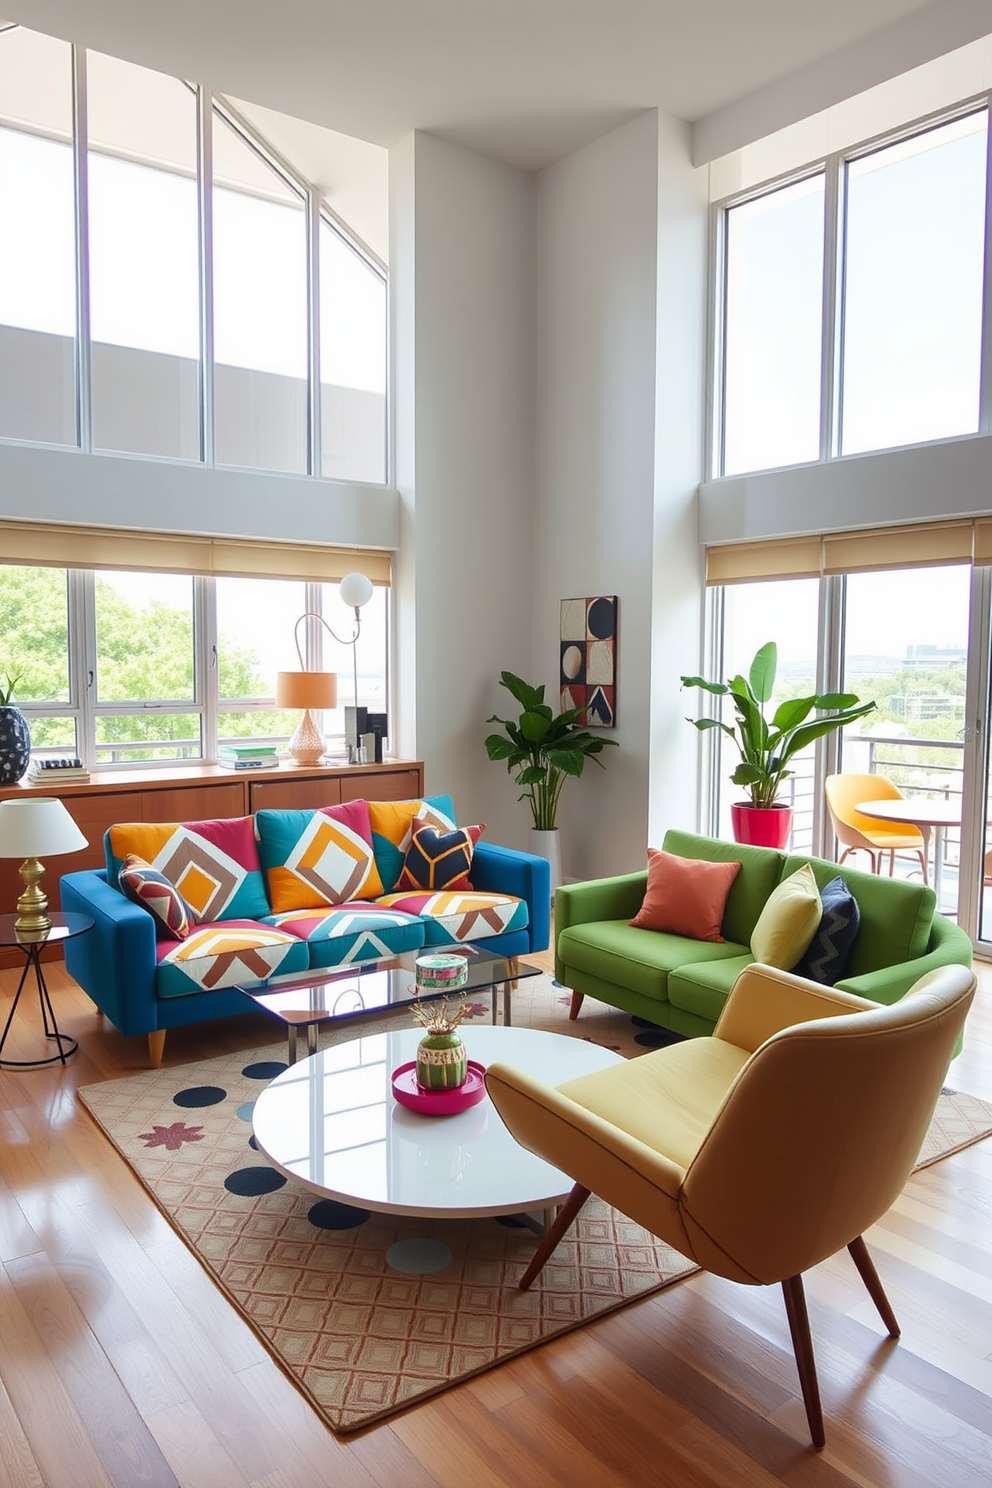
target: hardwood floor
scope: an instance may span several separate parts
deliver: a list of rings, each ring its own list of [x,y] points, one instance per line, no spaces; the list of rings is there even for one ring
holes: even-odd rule
[[[0,1071],[0,1488],[167,1488],[397,1488],[518,1488],[760,1488],[779,1483],[807,1488],[987,1488],[992,1479],[992,1138],[915,1176],[868,1241],[904,1333],[898,1345],[889,1341],[846,1254],[808,1274],[807,1291],[826,1420],[827,1450],[811,1450],[779,1288],[743,1288],[702,1274],[506,1364],[353,1438],[338,1439],[326,1430],[213,1284],[75,1099],[76,1087],[143,1067],[145,1041],[121,1039],[57,965],[48,975],[61,1025],[81,1042],[66,1070]],[[981,991],[950,1083],[992,1101],[992,967],[980,967]],[[267,1042],[274,1031],[263,1013],[168,1035],[167,1064]],[[5,1054],[30,1058],[37,1009],[18,1016]],[[0,972],[0,1027],[14,991],[14,972]]]

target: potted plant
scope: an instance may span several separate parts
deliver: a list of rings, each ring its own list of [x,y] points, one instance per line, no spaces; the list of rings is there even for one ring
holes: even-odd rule
[[[831,693],[783,700],[769,719],[764,708],[772,697],[777,669],[777,646],[771,641],[758,649],[746,677],[739,675],[725,683],[711,682],[697,676],[681,676],[683,686],[699,687],[716,696],[731,696],[736,717],[733,726],[717,718],[688,719],[700,731],[718,728],[732,739],[742,758],[730,779],[746,790],[750,802],[732,804],[731,811],[735,841],[784,848],[791,828],[791,808],[777,800],[783,781],[794,772],[787,768],[790,759],[817,739],[868,714],[877,707],[874,701],[862,703],[854,693]]]
[[[545,686],[534,687],[509,671],[501,672],[500,683],[523,709],[516,721],[493,715],[486,721],[501,723],[504,733],[492,733],[484,740],[489,759],[505,762],[516,783],[524,788],[519,799],[529,802],[533,825],[531,837],[532,850],[550,860],[552,871],[552,893],[560,881],[560,851],[558,845],[556,818],[560,793],[567,777],[581,777],[588,758],[603,766],[597,756],[607,747],[616,745],[618,741],[590,733],[575,722],[582,710],[571,708],[556,715],[544,701]]]
[[[13,694],[22,674],[13,675],[6,671],[4,682],[0,683],[0,785],[16,784],[26,772],[30,760],[31,738],[29,725],[24,715],[12,702]]]

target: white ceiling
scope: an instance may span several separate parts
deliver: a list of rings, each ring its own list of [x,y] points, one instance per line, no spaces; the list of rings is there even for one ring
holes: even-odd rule
[[[526,169],[539,169],[651,106],[704,127],[747,101],[790,86],[800,101],[782,102],[786,112],[821,85],[825,67],[833,74],[828,92],[867,86],[893,70],[992,30],[992,0],[627,0],[279,0],[79,0],[4,0],[4,13],[13,20],[385,147],[417,128],[431,131]],[[837,100],[816,96],[815,106]]]

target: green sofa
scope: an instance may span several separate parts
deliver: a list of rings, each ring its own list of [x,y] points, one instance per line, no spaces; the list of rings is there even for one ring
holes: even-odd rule
[[[805,863],[810,863],[820,889],[840,872],[859,905],[860,923],[839,988],[883,1004],[895,1003],[926,971],[948,963],[972,964],[972,941],[956,924],[935,912],[934,890],[922,884],[840,868],[834,862],[670,830],[664,838],[663,849],[678,856],[711,861],[740,861],[742,866],[729,892],[722,927],[724,943],[704,942],[628,925],[641,906],[647,880],[647,871],[559,887],[554,900],[556,978],[573,992],[570,1017],[577,1017],[584,996],[594,997],[687,1037],[711,1033],[738,973],[754,960],[749,948],[751,933],[771,890]]]

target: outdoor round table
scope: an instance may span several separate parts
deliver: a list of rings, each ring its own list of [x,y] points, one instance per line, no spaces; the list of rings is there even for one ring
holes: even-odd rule
[[[924,853],[929,853],[931,830],[933,835],[933,885],[939,910],[941,885],[944,832],[946,828],[961,825],[961,805],[959,800],[931,799],[920,797],[899,798],[870,800],[858,803],[856,809],[864,814],[889,822],[913,825],[919,829],[924,839]]]
[[[391,1072],[414,1057],[423,1031],[416,1027],[344,1041],[292,1065],[265,1088],[254,1105],[253,1126],[257,1146],[280,1172],[321,1196],[378,1212],[447,1219],[544,1212],[545,1224],[574,1187],[572,1178],[520,1146],[507,1130],[488,1097],[454,1116],[423,1115],[399,1104],[392,1094]],[[486,1066],[497,1060],[511,1063],[553,1085],[622,1061],[620,1055],[579,1038],[530,1029],[482,1026],[462,1030],[468,1057]]]
[[[93,929],[93,920],[82,914],[53,912],[50,916],[50,925],[46,931],[25,933],[17,930],[15,915],[0,915],[0,947],[16,947],[25,953],[26,960],[0,1040],[0,1068],[37,1068],[60,1062],[65,1065],[68,1056],[75,1052],[78,1046],[76,1039],[59,1031],[42,967],[41,954],[46,946],[58,944]],[[24,986],[33,966],[45,1037],[56,1042],[57,1052],[47,1057],[31,1060],[3,1059],[2,1053]]]

